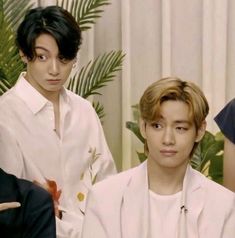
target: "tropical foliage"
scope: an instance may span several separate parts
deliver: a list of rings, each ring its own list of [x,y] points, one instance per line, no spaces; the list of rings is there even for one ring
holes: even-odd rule
[[[33,4],[26,0],[13,1],[7,0],[0,0],[0,95],[10,88],[16,81],[19,75],[19,72],[23,70],[24,66],[19,56],[18,51],[15,46],[14,38],[15,34],[15,30],[18,25],[19,21],[24,17],[25,12],[28,8],[32,7]]]
[[[15,1],[9,0],[0,0],[0,95],[2,94],[14,85],[20,73],[24,68],[24,66],[20,58],[14,42],[15,31],[19,23],[25,14],[26,11],[34,5],[30,0],[19,0]],[[124,55],[122,51],[112,51],[99,56],[95,59],[84,66],[71,77],[68,87],[69,89],[85,98],[91,95],[100,94],[99,89],[107,85],[109,82],[114,80],[117,71],[121,70]],[[102,7],[110,4],[110,0],[64,0],[60,1],[57,1],[57,4],[68,10],[75,18],[79,24],[82,31],[85,31],[91,28],[97,18],[101,17],[102,12],[104,11]],[[99,102],[93,103],[93,105],[100,118],[104,116],[104,108]]]

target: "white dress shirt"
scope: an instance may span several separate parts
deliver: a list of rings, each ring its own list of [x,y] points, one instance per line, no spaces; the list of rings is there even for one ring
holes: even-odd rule
[[[57,219],[57,237],[64,237],[69,238],[74,237],[79,238],[84,210],[87,192],[94,182],[104,179],[107,176],[116,172],[114,163],[106,142],[100,121],[90,102],[64,88],[62,90],[60,97],[60,138],[55,131],[53,105],[27,82],[24,78],[24,73],[22,73],[19,78],[15,86],[3,95],[0,99],[0,149],[1,153],[0,162],[0,167],[6,171],[20,177],[46,185],[47,180],[55,181],[57,186],[57,190],[61,190],[59,201],[60,210],[64,210],[62,220]]]

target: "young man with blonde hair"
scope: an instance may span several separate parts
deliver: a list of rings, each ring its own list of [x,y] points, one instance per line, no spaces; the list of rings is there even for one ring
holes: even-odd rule
[[[154,83],[147,88],[140,100],[140,131],[145,140],[145,152],[148,157],[146,161],[137,167],[121,173],[95,185],[89,194],[83,229],[82,238],[131,238],[152,238],[156,237],[173,238],[230,238],[235,237],[235,197],[233,193],[222,186],[208,179],[190,166],[190,159],[197,145],[204,135],[206,127],[206,119],[209,109],[207,101],[203,93],[194,83],[175,78],[164,78]]]

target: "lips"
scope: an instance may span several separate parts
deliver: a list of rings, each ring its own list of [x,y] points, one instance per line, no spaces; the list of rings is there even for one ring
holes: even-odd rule
[[[160,150],[160,153],[163,155],[168,157],[173,156],[178,152],[174,150]]]
[[[60,81],[62,79],[47,79],[47,81]]]
[[[57,84],[62,80],[58,79],[48,79],[47,82],[51,84]]]

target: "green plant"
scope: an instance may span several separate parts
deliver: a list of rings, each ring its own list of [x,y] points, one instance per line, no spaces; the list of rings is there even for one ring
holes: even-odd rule
[[[33,2],[28,0],[20,0],[16,1],[8,0],[0,0],[0,95],[5,92],[14,85],[18,78],[19,74],[24,68],[24,66],[20,58],[14,42],[15,31],[19,23],[27,10],[34,6]],[[115,74],[117,71],[121,70],[124,55],[122,51],[112,51],[99,56],[95,59],[84,66],[69,79],[68,89],[69,89],[85,98],[91,95],[100,94],[99,89],[107,85],[109,82],[114,80]],[[103,11],[102,7],[110,4],[110,0],[64,0],[56,2],[56,4],[61,6],[71,13],[79,24],[82,31],[89,30],[95,22],[95,19],[100,18]],[[93,102],[93,106],[101,119],[104,115],[104,107],[98,102]]]
[[[208,131],[207,130],[202,140],[200,141],[191,161],[192,167],[206,175],[206,176],[219,183],[222,184],[223,180],[223,156],[224,140],[223,136],[221,132],[217,132],[216,134],[213,134]]]
[[[218,131],[215,135],[206,130],[205,135],[199,143],[195,151],[191,160],[190,161],[193,168],[199,171],[209,178],[218,183],[222,184],[223,180],[223,155],[224,139],[222,133]],[[139,129],[138,120],[139,115],[138,112],[138,105],[133,106],[134,116],[135,121],[126,121],[126,128],[133,132],[138,139],[144,144],[145,140],[142,136]],[[140,162],[142,162],[147,158],[144,152],[137,152],[137,155]]]
[[[13,86],[16,81],[18,77],[20,72],[25,68],[19,56],[18,51],[15,45],[14,40],[15,31],[19,21],[22,19],[25,13],[29,8],[34,5],[27,0],[12,1],[8,0],[0,0],[0,95]]]

